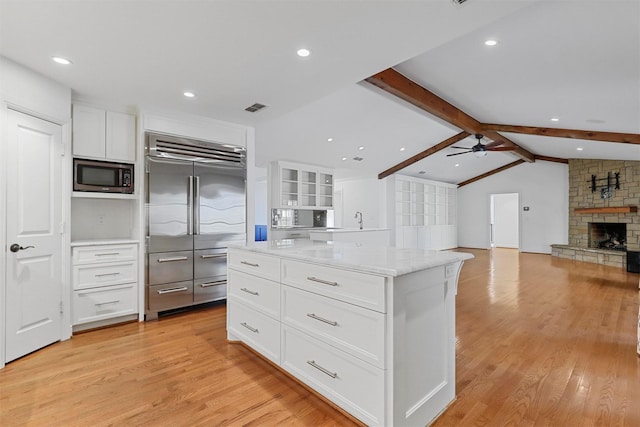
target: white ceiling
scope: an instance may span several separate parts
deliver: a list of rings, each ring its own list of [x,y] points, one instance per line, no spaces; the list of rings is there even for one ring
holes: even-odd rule
[[[640,0],[563,1],[557,0],[469,0],[459,7],[450,0],[397,1],[187,1],[122,1],[0,0],[0,54],[71,87],[76,99],[118,107],[135,107],[195,114],[255,126],[257,164],[262,167],[270,160],[285,159],[336,167],[341,176],[377,174],[459,132],[454,128],[360,81],[391,66],[482,122],[634,133],[640,133]],[[469,155],[445,157],[459,150],[448,148],[403,170],[402,173],[457,183],[516,160],[512,154],[493,152],[482,158]],[[563,158],[599,158],[640,160],[640,146],[510,134],[504,135],[535,154]],[[51,55],[67,56],[74,62],[69,68],[52,63]],[[257,101],[269,107],[253,115],[243,109]],[[299,47],[308,47],[313,55],[303,60],[294,54]],[[482,43],[490,36],[500,42],[491,49]],[[181,95],[184,90],[193,90],[198,96],[190,101]],[[470,138],[455,145],[472,146],[476,141]],[[548,121],[553,116],[561,119],[556,124]]]

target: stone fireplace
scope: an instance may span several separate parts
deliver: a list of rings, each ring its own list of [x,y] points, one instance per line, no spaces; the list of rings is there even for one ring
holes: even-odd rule
[[[640,251],[640,214],[637,209],[640,204],[640,161],[597,160],[589,159],[569,159],[569,227],[568,244],[552,245],[552,255],[576,260],[627,268],[627,254],[633,255]],[[619,172],[620,189],[611,187],[608,191],[603,191],[599,188],[592,190],[593,176],[597,179],[614,175]]]

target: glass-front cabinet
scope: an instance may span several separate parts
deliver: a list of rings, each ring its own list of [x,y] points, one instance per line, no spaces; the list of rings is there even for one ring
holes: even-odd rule
[[[274,162],[271,166],[270,176],[272,181],[271,185],[272,203],[272,208],[296,208],[333,209],[333,170],[307,165],[285,162]]]

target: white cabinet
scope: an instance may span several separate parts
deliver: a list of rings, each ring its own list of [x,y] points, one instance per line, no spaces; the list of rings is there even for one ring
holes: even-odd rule
[[[227,322],[228,338],[233,341],[241,341],[344,410],[368,425],[428,425],[455,399],[455,298],[458,276],[463,258],[456,259],[460,254],[440,254],[419,268],[408,268],[406,273],[384,275],[366,270],[354,271],[353,263],[361,259],[359,254],[349,259],[353,247],[314,246],[322,256],[305,256],[303,261],[291,256],[292,251],[262,246],[263,252],[234,247],[230,248],[228,313]],[[382,259],[407,258],[424,259],[424,252],[379,248],[373,258],[376,266],[385,263]],[[326,258],[326,251],[335,251],[334,255]],[[301,251],[310,244],[301,242]]]
[[[391,192],[395,194],[395,239],[397,247],[408,248],[433,249],[439,250],[457,248],[457,231],[456,227],[457,219],[457,189],[455,185],[409,177],[397,176],[393,185],[393,180],[388,181],[396,188]]]
[[[138,311],[138,280],[137,244],[109,244],[72,247],[73,325],[80,325],[117,318],[128,315],[135,315]]]
[[[83,105],[74,104],[73,109],[73,156],[131,162],[135,162],[135,133],[136,119],[133,115],[105,110]]]
[[[274,162],[270,165],[271,197],[271,208],[310,209],[333,209],[333,171],[326,168],[286,162]]]

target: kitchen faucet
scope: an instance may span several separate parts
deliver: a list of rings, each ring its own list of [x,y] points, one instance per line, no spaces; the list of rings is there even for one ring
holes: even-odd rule
[[[362,213],[358,211],[355,213],[355,217],[358,221],[359,225],[359,229],[362,230],[363,228],[363,224]]]

